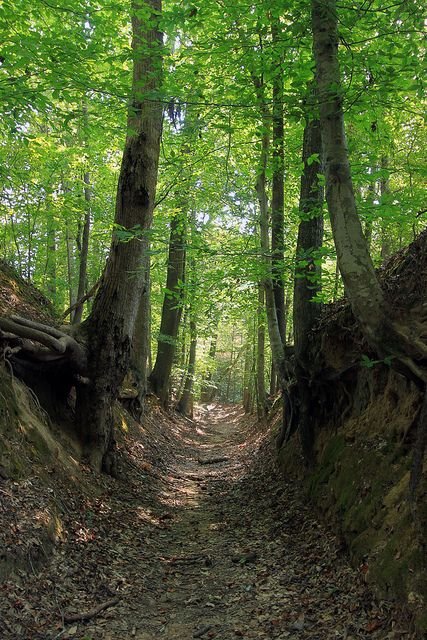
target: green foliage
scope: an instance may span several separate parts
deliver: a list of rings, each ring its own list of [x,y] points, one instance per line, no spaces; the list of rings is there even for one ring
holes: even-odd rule
[[[213,367],[207,354],[220,317],[224,356],[219,356],[219,369],[229,366],[232,334],[253,343],[252,321],[257,312],[257,284],[266,276],[258,240],[259,213],[255,189],[262,137],[266,133],[254,80],[262,82],[265,105],[271,110],[273,79],[283,73],[285,130],[284,137],[286,170],[285,189],[286,212],[284,282],[290,300],[294,278],[313,261],[322,264],[322,291],[315,299],[327,302],[342,294],[330,229],[326,224],[325,245],[320,255],[295,258],[304,120],[311,107],[307,105],[307,88],[313,77],[310,25],[307,3],[214,3],[204,0],[196,4],[173,1],[166,5],[161,23],[165,34],[166,71],[161,95],[145,97],[164,101],[165,113],[157,202],[152,230],[114,228],[115,237],[124,242],[137,241],[147,232],[151,243],[152,319],[153,349],[158,330],[165,279],[170,219],[187,204],[194,216],[187,251],[195,275],[183,283],[186,301],[197,315],[200,376]],[[110,0],[59,0],[54,2],[19,0],[0,6],[4,45],[0,59],[0,160],[2,183],[0,198],[0,253],[26,277],[33,280],[63,312],[76,295],[83,221],[90,207],[91,229],[86,290],[100,278],[111,236],[117,178],[126,131],[126,115],[132,64],[128,7]],[[386,8],[378,0],[366,6],[350,4],[340,8],[340,49],[346,122],[354,181],[361,219],[370,238],[372,255],[377,264],[413,238],[425,225],[425,174],[424,151],[427,142],[422,117],[423,82],[422,5],[416,0]],[[272,43],[271,22],[279,26],[280,38]],[[86,197],[84,175],[90,176],[90,204]],[[270,181],[274,167],[270,158],[266,173]],[[188,344],[188,325],[179,338]],[[309,158],[308,165],[320,162],[316,154]]]
[[[370,358],[365,354],[363,354],[361,358],[361,365],[366,368],[372,368],[377,365],[380,364],[384,364],[390,367],[391,366],[393,357],[392,356],[388,356],[381,360],[374,360]]]

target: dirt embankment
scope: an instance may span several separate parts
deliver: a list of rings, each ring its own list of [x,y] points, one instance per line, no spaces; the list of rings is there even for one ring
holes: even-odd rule
[[[416,506],[410,506],[408,487],[417,422],[422,396],[418,388],[396,373],[384,362],[378,361],[365,342],[347,303],[343,300],[327,309],[321,321],[316,338],[321,342],[321,370],[326,371],[325,379],[333,371],[341,373],[332,380],[321,385],[316,414],[316,444],[317,466],[304,480],[306,493],[333,526],[339,528],[355,564],[382,597],[393,598],[407,606],[412,612],[421,638],[427,634],[427,497],[426,466],[418,488]],[[425,321],[427,300],[427,232],[424,232],[414,243],[391,258],[379,273],[388,298],[402,319],[410,313],[421,321]],[[287,472],[299,474],[302,467],[298,441],[296,436],[280,452],[281,467]]]

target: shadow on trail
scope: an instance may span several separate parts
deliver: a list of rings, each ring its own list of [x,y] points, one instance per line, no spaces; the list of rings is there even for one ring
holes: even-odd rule
[[[205,405],[197,408],[194,421],[166,415],[154,404],[139,425],[123,414],[123,434],[120,445],[123,471],[120,481],[104,478],[90,495],[70,496],[65,519],[66,536],[46,565],[27,578],[19,596],[27,608],[9,619],[20,621],[20,635],[14,635],[12,622],[1,637],[5,640],[52,640],[62,638],[101,640],[186,640],[194,638],[233,640],[237,637],[258,639],[323,640],[396,639],[409,636],[392,626],[393,611],[389,605],[375,602],[363,582],[363,577],[349,566],[334,535],[327,531],[314,516],[295,486],[281,478],[274,461],[275,452],[266,425],[257,425],[236,406]],[[98,603],[115,603],[94,616],[67,624],[67,613],[91,612]]]

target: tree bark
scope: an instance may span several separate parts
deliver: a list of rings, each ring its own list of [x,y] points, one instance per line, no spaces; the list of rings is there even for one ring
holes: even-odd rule
[[[171,222],[166,287],[163,303],[157,353],[155,363],[149,378],[149,382],[153,391],[159,398],[165,407],[169,405],[170,387],[170,378],[175,355],[178,332],[182,313],[183,293],[183,285],[185,274],[185,263],[186,251],[185,247],[187,230],[187,208],[185,205],[182,211],[174,216]]]
[[[188,366],[183,391],[177,406],[177,410],[183,415],[190,418],[193,418],[193,393],[196,364],[197,337],[196,324],[194,318],[190,318],[190,344]]]
[[[135,237],[124,243],[114,234],[102,283],[96,297],[91,315],[79,329],[86,339],[88,347],[88,384],[77,387],[76,420],[86,457],[94,468],[114,473],[114,436],[112,408],[124,376],[128,368],[130,349],[136,316],[144,282],[143,273],[143,244]],[[134,58],[132,91],[133,101],[128,113],[128,131],[122,161],[117,192],[115,222],[118,227],[130,230],[140,228],[142,235],[150,228],[155,199],[162,120],[162,103],[156,99],[161,81],[162,47],[163,38],[158,26],[162,0],[150,0],[143,4],[135,0],[132,5],[133,54]],[[152,9],[151,19],[142,18],[146,13],[147,5]]]
[[[72,244],[73,242],[71,232],[69,225],[69,222],[66,218],[65,224],[67,261],[68,292],[69,294],[69,307],[74,307],[76,301],[74,285],[74,260]]]
[[[390,232],[388,226],[383,218],[381,221],[381,258],[383,263],[389,258],[392,252],[391,248],[390,237]],[[389,178],[383,176],[380,181],[380,194],[382,203],[389,196],[390,192],[390,187]],[[385,155],[381,160],[381,170],[388,170],[388,159]]]
[[[213,398],[215,389],[213,387],[212,382],[212,371],[210,368],[215,360],[218,336],[216,332],[215,334],[211,339],[208,356],[209,358],[209,368],[204,380],[203,380],[200,399],[202,403],[211,402]]]
[[[260,163],[256,186],[260,210],[260,240],[263,264],[265,273],[263,283],[265,294],[267,322],[272,356],[281,389],[283,390],[286,386],[287,372],[284,347],[280,332],[274,295],[273,282],[271,268],[271,259],[269,239],[268,213],[268,202],[266,186],[266,173],[269,142],[267,120],[264,116],[263,121],[264,132],[261,143],[261,154]]]
[[[304,129],[303,152],[304,169],[301,178],[299,211],[300,217],[296,254],[296,262],[294,286],[293,322],[295,357],[295,370],[299,400],[299,432],[305,463],[310,467],[314,461],[313,447],[314,441],[314,410],[312,404],[311,386],[316,375],[315,360],[315,350],[312,339],[312,331],[320,316],[321,308],[320,303],[311,301],[321,288],[321,267],[316,263],[317,253],[323,242],[323,190],[319,183],[318,174],[322,172],[321,159],[321,139],[320,124],[318,120],[308,120]],[[311,162],[315,153],[319,157],[317,161]]]
[[[77,301],[79,301],[84,297],[87,283],[87,267],[89,248],[89,242],[91,218],[91,198],[92,194],[90,182],[90,174],[87,170],[84,174],[84,197],[86,208],[84,217],[84,221],[80,251],[79,275],[77,297]],[[82,302],[76,307],[72,318],[73,324],[79,324],[81,321],[83,313],[84,303]]]
[[[49,197],[47,208],[47,228],[46,249],[47,253],[46,262],[46,277],[47,291],[50,299],[55,306],[56,301],[57,289],[56,285],[57,265],[56,251],[57,247],[57,241],[56,226],[53,213],[51,206],[51,198]]]
[[[143,267],[144,280],[142,292],[138,308],[134,330],[132,345],[131,360],[131,364],[135,375],[138,395],[138,414],[143,410],[145,397],[147,393],[147,381],[149,370],[151,344],[150,340],[151,312],[150,300],[151,296],[150,265],[150,261],[149,244],[148,240],[143,239],[144,244]]]
[[[257,326],[257,339],[256,362],[256,388],[257,414],[260,419],[264,418],[267,414],[268,410],[265,382],[265,321],[264,298],[264,289],[261,283],[258,286],[258,303]]]
[[[283,85],[282,56],[278,50],[281,46],[280,41],[281,30],[279,21],[274,20],[271,27],[272,39],[272,46],[275,56],[275,69],[273,78],[272,103],[272,165],[273,169],[272,184],[271,215],[271,241],[272,263],[271,267],[275,305],[278,325],[283,345],[286,345],[286,321],[284,283],[283,279],[284,263],[284,129],[283,106]]]

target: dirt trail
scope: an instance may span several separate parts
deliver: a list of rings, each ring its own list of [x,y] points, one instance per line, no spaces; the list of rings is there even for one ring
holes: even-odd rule
[[[377,638],[388,639],[409,638],[401,622],[395,624],[390,606],[375,601],[364,584],[363,573],[351,569],[336,537],[325,529],[304,504],[295,486],[285,482],[275,467],[268,435],[256,432],[236,408],[211,407],[199,410],[195,423],[176,420],[173,433],[160,428],[162,442],[150,450],[147,442],[132,441],[127,452],[133,461],[130,474],[118,489],[112,480],[102,495],[83,505],[68,504],[70,535],[48,564],[35,572],[15,589],[23,605],[14,619],[11,605],[9,619],[1,637],[33,640],[66,638],[98,640],[188,640],[196,637],[229,640],[237,638],[312,640]],[[119,594],[119,602],[87,621],[63,622],[68,613],[83,613]]]

